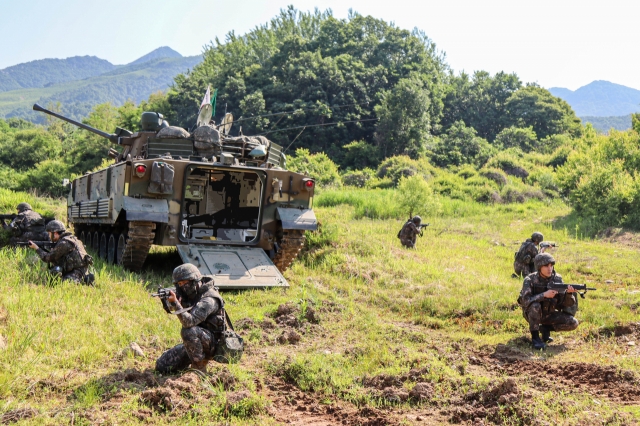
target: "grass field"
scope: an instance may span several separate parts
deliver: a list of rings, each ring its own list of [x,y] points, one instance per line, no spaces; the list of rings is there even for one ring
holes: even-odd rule
[[[154,249],[144,273],[135,275],[97,261],[97,287],[91,288],[46,281],[45,266],[28,251],[0,250],[0,385],[0,415],[3,423],[32,424],[371,424],[569,424],[576,425],[629,424],[640,423],[640,317],[640,270],[637,240],[632,234],[619,234],[618,241],[583,239],[579,227],[565,227],[570,209],[559,202],[488,206],[442,199],[438,214],[422,218],[431,224],[415,250],[402,249],[395,235],[403,223],[394,208],[394,191],[355,191],[326,192],[316,197],[316,212],[322,229],[309,235],[305,252],[286,273],[290,289],[225,292],[228,311],[246,341],[246,353],[238,365],[210,364],[211,375],[203,377],[191,372],[166,378],[150,371],[163,350],[179,342],[178,320],[164,313],[158,300],[149,297],[149,290],[169,285],[170,271],[181,262],[172,249]],[[514,251],[535,230],[561,245],[553,253],[565,282],[586,283],[599,289],[580,301],[579,328],[571,333],[554,333],[555,340],[546,352],[533,352],[527,343],[528,328],[516,303],[522,281],[510,278]],[[0,207],[12,210],[21,196],[0,192]],[[59,201],[38,199],[38,207],[63,215]],[[124,350],[134,341],[143,349],[143,357]]]

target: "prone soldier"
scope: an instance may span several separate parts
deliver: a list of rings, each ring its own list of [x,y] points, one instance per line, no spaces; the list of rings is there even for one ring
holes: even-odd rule
[[[166,301],[169,308],[178,318],[182,325],[181,333],[182,343],[164,352],[156,362],[156,371],[164,374],[186,369],[190,364],[193,369],[199,370],[205,373],[208,361],[213,358],[216,347],[221,334],[225,328],[225,319],[224,302],[214,285],[213,277],[202,275],[195,265],[188,263],[179,266],[174,269],[172,277],[173,281],[176,286],[175,291],[170,291]]]
[[[553,340],[550,336],[551,331],[570,331],[576,329],[579,324],[574,316],[577,309],[576,289],[569,284],[563,292],[548,288],[562,283],[562,277],[554,271],[555,260],[551,254],[543,253],[535,257],[534,262],[537,272],[529,275],[525,278],[518,302],[523,310],[523,315],[529,324],[532,340],[533,348],[537,350],[545,348],[547,343]]]
[[[539,252],[538,247],[544,238],[542,234],[538,232],[534,232],[531,237],[531,238],[522,243],[518,251],[516,252],[514,262],[514,269],[515,271],[512,277],[516,278],[521,276],[525,277],[535,271],[534,262],[535,257],[540,253],[545,252],[543,247]]]
[[[9,240],[9,244],[13,246],[20,242],[26,242],[30,240],[42,241],[49,239],[45,230],[45,220],[40,214],[34,211],[29,203],[23,202],[18,204],[16,208],[18,213],[6,227],[11,232],[12,236]]]
[[[93,264],[93,259],[86,252],[82,242],[69,232],[61,221],[53,220],[47,224],[45,229],[48,234],[48,238],[55,244],[50,251],[46,251],[37,245],[33,241],[29,241],[29,247],[37,252],[38,255],[44,262],[53,264],[52,273],[59,276],[64,280],[69,280],[79,283],[93,284],[93,274],[87,274],[89,265]]]

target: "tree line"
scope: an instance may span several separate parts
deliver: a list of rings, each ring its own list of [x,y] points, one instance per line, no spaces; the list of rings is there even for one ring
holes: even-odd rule
[[[227,111],[236,116],[233,133],[261,134],[289,149],[289,168],[315,174],[323,185],[346,185],[373,188],[394,188],[407,178],[416,176],[428,183],[432,192],[449,197],[486,202],[521,202],[531,198],[563,198],[574,205],[578,213],[604,224],[622,225],[640,228],[640,219],[635,212],[640,204],[640,190],[636,178],[639,125],[634,121],[635,130],[606,136],[598,134],[589,125],[585,129],[568,104],[535,84],[523,84],[515,74],[485,72],[455,73],[445,61],[445,56],[423,32],[404,30],[382,20],[353,13],[346,19],[335,19],[330,12],[300,12],[290,7],[268,22],[239,37],[233,32],[205,47],[202,62],[187,73],[178,75],[168,93],[159,92],[137,105],[130,100],[119,108],[107,103],[96,106],[83,122],[110,132],[117,126],[137,131],[142,111],[161,111],[172,125],[192,128],[207,85],[218,91],[214,118],[218,123]],[[58,196],[65,193],[57,180],[77,175],[102,166],[109,144],[107,140],[54,119],[41,128],[18,119],[0,121],[0,184],[17,189],[35,188]]]

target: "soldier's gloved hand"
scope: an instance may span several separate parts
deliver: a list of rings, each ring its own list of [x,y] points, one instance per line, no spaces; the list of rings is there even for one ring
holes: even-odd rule
[[[28,243],[29,243],[29,248],[34,249],[34,250],[38,249],[38,246],[30,240]]]
[[[543,294],[545,298],[551,298],[555,297],[558,292],[555,290],[548,290],[543,293]]]
[[[177,298],[174,292],[170,290],[169,293],[170,294],[167,300],[170,303],[175,303],[177,300]]]
[[[566,292],[569,293],[574,293],[578,291],[576,290],[575,290],[570,284],[567,288]]]

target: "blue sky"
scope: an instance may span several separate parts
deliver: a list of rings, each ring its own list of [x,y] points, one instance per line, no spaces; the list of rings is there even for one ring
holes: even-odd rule
[[[594,80],[606,80],[640,89],[640,78],[634,46],[640,31],[637,21],[640,2],[615,0],[590,2],[569,0],[468,0],[417,1],[335,0],[314,1],[254,0],[173,0],[151,1],[129,0],[0,0],[0,69],[20,63],[43,58],[62,58],[79,55],[94,55],[116,64],[128,63],[158,47],[167,45],[186,56],[201,53],[204,45],[232,30],[239,35],[267,21],[290,3],[300,10],[331,9],[337,18],[346,18],[350,8],[357,12],[394,22],[399,27],[410,29],[418,26],[447,54],[447,61],[456,72],[478,70],[516,72],[524,82],[534,81],[545,87],[566,87],[573,90]]]

